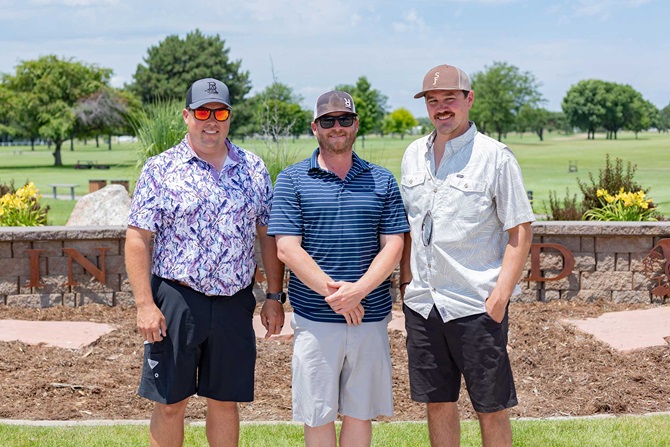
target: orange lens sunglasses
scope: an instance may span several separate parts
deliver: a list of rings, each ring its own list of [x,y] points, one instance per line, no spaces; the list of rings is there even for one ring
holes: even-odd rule
[[[225,108],[217,109],[212,109],[200,107],[193,110],[194,116],[197,120],[204,121],[208,120],[212,113],[213,112],[216,120],[220,122],[226,121],[230,115],[230,110]]]

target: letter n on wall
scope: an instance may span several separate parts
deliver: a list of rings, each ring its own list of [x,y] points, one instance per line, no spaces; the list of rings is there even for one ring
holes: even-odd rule
[[[73,261],[75,261],[98,280],[101,284],[106,284],[105,255],[106,251],[110,249],[109,247],[97,247],[96,249],[100,251],[101,255],[100,260],[100,270],[91,262],[87,259],[78,251],[72,248],[65,248],[61,249],[68,255],[68,282],[63,285],[72,286],[78,285],[73,278]]]

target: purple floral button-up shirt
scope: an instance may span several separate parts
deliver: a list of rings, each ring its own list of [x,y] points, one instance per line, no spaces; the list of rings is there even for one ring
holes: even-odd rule
[[[185,137],[181,143],[159,155],[148,159],[139,177],[132,200],[128,224],[155,233],[151,272],[160,277],[184,282],[194,289],[208,295],[232,295],[252,283],[256,266],[254,251],[256,225],[267,227],[272,197],[272,185],[267,169],[259,157],[236,146],[227,139],[228,156],[220,174],[210,163],[198,158]]]

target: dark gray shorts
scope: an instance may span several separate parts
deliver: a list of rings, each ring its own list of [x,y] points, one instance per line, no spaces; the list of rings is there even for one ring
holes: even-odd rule
[[[457,402],[463,375],[474,410],[481,413],[491,413],[515,406],[518,402],[507,350],[508,320],[508,312],[499,324],[486,313],[469,316],[444,323],[435,306],[430,313],[428,319],[424,319],[421,315],[404,305],[403,310],[405,315],[411,396],[413,400],[426,403],[449,402]]]
[[[256,354],[255,335],[252,324],[253,313],[256,304],[251,285],[231,296],[208,296],[172,281],[153,276],[151,281],[154,300],[167,320],[167,335],[161,342],[145,343],[142,375],[138,395],[163,404],[176,403],[194,394],[220,401],[249,402],[254,399],[254,373]]]

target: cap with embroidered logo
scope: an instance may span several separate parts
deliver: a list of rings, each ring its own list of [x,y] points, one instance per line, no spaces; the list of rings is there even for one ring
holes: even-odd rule
[[[219,103],[231,108],[230,102],[229,91],[226,85],[222,82],[216,79],[210,78],[206,78],[195,81],[188,90],[186,97],[186,108],[195,109],[209,103]]]
[[[353,99],[348,93],[340,91],[331,91],[321,95],[316,102],[314,113],[314,121],[327,114],[337,112],[347,112],[357,116],[357,115]]]
[[[443,64],[433,68],[426,74],[423,81],[422,90],[413,97],[416,98],[422,98],[428,91],[437,90],[459,90],[468,91],[472,90],[470,80],[466,73],[457,67]]]

